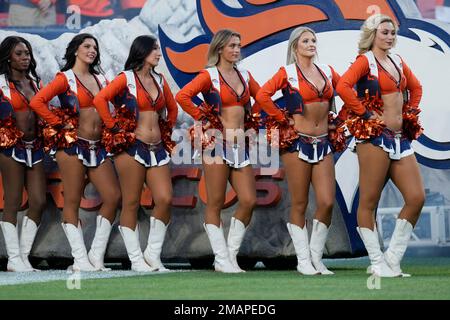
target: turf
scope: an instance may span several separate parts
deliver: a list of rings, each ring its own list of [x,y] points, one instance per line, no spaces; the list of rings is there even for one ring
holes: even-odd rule
[[[327,260],[327,264],[336,274],[332,276],[316,276],[308,277],[300,275],[295,270],[271,271],[263,269],[248,271],[244,274],[223,274],[210,271],[176,272],[163,274],[104,279],[81,279],[81,289],[67,290],[66,281],[49,281],[51,282],[0,286],[0,299],[60,299],[64,300],[122,299],[207,300],[211,299],[226,300],[230,299],[247,300],[265,300],[342,299],[385,299],[389,300],[440,299],[450,299],[450,258],[406,258],[402,266],[404,271],[414,275],[410,278],[381,279],[380,288],[369,290],[367,286],[368,275],[364,273],[368,262],[367,259]]]

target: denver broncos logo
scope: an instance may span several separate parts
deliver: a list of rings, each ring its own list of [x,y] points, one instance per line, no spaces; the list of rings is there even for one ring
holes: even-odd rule
[[[227,7],[221,0],[197,0],[197,10],[204,34],[186,43],[181,44],[172,41],[160,27],[159,34],[163,53],[168,69],[180,87],[188,82],[205,66],[207,49],[214,33],[221,28],[228,28],[238,31],[242,36],[242,65],[252,71],[253,76],[262,84],[268,80],[285,61],[287,42],[290,32],[299,25],[308,25],[316,31],[318,36],[319,54],[321,61],[331,64],[342,74],[357,55],[357,44],[363,20],[374,13],[384,13],[394,18],[400,24],[399,40],[395,51],[399,52],[420,80],[425,90],[421,105],[422,110],[421,119],[426,132],[413,145],[419,162],[423,165],[437,169],[450,169],[450,132],[446,128],[450,119],[450,111],[447,100],[444,96],[450,82],[450,73],[443,74],[442,70],[450,70],[449,48],[450,40],[447,32],[427,22],[407,18],[395,0],[362,0],[358,1],[338,0],[313,1],[301,0],[238,0],[240,9]],[[337,200],[344,218],[353,248],[357,249],[361,245],[355,232],[358,197],[358,175],[349,176],[348,172],[357,168],[357,160],[355,155],[348,150],[340,154],[336,155]],[[439,81],[431,75],[440,75]]]
[[[231,8],[219,0],[197,0],[197,12],[205,34],[183,44],[172,41],[160,27],[159,32],[162,50],[168,68],[176,83],[181,87],[191,80],[205,65],[208,45],[214,33],[221,28],[230,28],[239,32],[242,36],[242,53],[245,58],[243,64],[249,67],[256,79],[263,83],[278,66],[283,65],[285,52],[276,46],[286,42],[291,31],[299,25],[307,25],[313,27],[318,33],[319,41],[326,48],[319,48],[319,54],[324,62],[331,64],[343,73],[356,54],[357,38],[362,21],[375,12],[380,12],[394,17],[400,25],[399,37],[404,38],[399,41],[398,50],[418,76],[424,86],[422,122],[426,130],[416,144],[419,161],[428,166],[441,169],[450,168],[450,136],[445,129],[450,113],[443,105],[444,98],[434,102],[445,90],[444,86],[448,81],[431,82],[434,67],[438,74],[442,74],[441,70],[450,70],[448,57],[450,40],[447,32],[425,21],[407,19],[395,0],[362,0],[358,1],[338,0],[312,1],[304,0],[237,0],[241,8]],[[270,52],[270,59],[265,61],[264,68],[260,68],[256,63],[261,61],[260,55],[268,56]],[[272,46],[278,50],[279,61],[273,61]],[[339,47],[326,47],[327,42],[337,43],[335,38],[340,38]],[[442,116],[435,117],[440,113],[447,113]],[[267,66],[267,62],[274,67]]]
[[[275,43],[275,41],[285,40],[292,28],[309,23],[328,22],[329,26],[323,30],[328,30],[336,29],[336,25],[341,24],[341,20],[364,20],[372,13],[367,9],[370,7],[377,8],[380,12],[394,16],[386,0],[359,1],[355,4],[345,0],[325,1],[317,2],[311,5],[311,1],[255,0],[239,1],[242,9],[233,9],[223,4],[222,0],[197,0],[197,5],[200,21],[205,32],[204,36],[197,37],[188,43],[181,45],[172,41],[160,29],[160,36],[165,60],[170,62],[172,68],[171,72],[177,70],[182,73],[190,74],[201,70],[205,64],[208,45],[214,33],[219,29],[228,28],[235,30],[242,35],[242,46],[244,55],[261,50],[261,43]],[[180,77],[181,82],[187,82],[187,78]],[[174,75],[175,80],[180,78]]]

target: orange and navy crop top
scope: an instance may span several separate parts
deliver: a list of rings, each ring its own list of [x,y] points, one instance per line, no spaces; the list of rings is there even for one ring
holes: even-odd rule
[[[113,128],[117,121],[112,116],[110,112],[108,102],[113,102],[115,106],[120,106],[124,104],[128,109],[135,113],[137,120],[140,112],[151,111],[161,112],[167,109],[167,119],[170,123],[172,127],[176,125],[177,116],[178,112],[178,108],[169,86],[164,77],[160,74],[153,71],[151,73],[156,86],[158,90],[158,94],[155,100],[152,99],[148,91],[145,89],[136,73],[132,71],[124,71],[117,76],[112,82],[97,94],[94,100],[94,104],[98,112],[105,124],[107,128]]]
[[[216,112],[220,114],[221,108],[225,108],[233,106],[242,106],[249,112],[251,108],[253,113],[258,113],[260,109],[258,102],[251,106],[250,96],[255,98],[260,86],[248,71],[236,69],[244,88],[243,92],[239,95],[224,79],[217,68],[213,67],[208,69],[201,70],[197,76],[180,90],[176,96],[176,99],[183,109],[196,120],[200,120],[202,114],[192,101],[192,98],[196,97],[199,93],[203,94],[205,102],[213,107]]]
[[[28,111],[30,107],[28,99],[20,90],[15,87],[14,83],[7,80],[6,75],[2,74],[0,77],[0,119],[4,119],[8,117],[13,116],[15,112],[21,112]],[[37,83],[34,79],[30,79],[34,92],[37,93],[42,83]]]
[[[286,108],[290,114],[302,114],[304,106],[309,103],[318,102],[329,101],[334,98],[334,88],[337,84],[340,78],[339,74],[330,66],[326,65],[316,66],[325,81],[325,86],[321,89],[318,88],[307,79],[296,64],[292,64],[285,67],[281,67],[275,75],[263,85],[257,96],[257,100],[260,104],[262,109],[270,116],[274,118],[278,121],[284,121],[284,114],[277,105],[273,102],[271,98],[278,90],[282,90],[283,95],[286,102]],[[327,72],[324,71],[328,68]]]
[[[365,98],[366,92],[371,96],[379,96],[397,92],[403,92],[407,89],[409,92],[409,101],[405,101],[413,108],[417,108],[420,102],[422,95],[422,86],[405,62],[398,56],[389,56],[400,76],[398,82],[390,73],[386,71],[376,59],[371,51],[361,55],[358,55],[355,61],[341,78],[337,87],[337,92],[345,103],[345,107],[360,115],[364,115],[367,111],[360,100]],[[356,95],[353,88],[356,84]]]
[[[94,96],[81,82],[71,70],[64,72],[58,72],[53,80],[46,86],[34,97],[30,103],[30,107],[42,118],[51,125],[55,125],[62,124],[62,120],[51,111],[48,109],[48,104],[56,95],[59,98],[62,109],[71,109],[75,112],[77,112],[81,109],[94,107],[93,102]],[[107,83],[106,79],[102,75],[101,77],[94,75],[100,90]]]

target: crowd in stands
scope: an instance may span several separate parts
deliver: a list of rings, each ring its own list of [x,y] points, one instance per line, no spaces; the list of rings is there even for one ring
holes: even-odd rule
[[[67,15],[67,8],[71,5],[76,5],[80,8],[81,14],[81,26],[83,27],[97,23],[99,20],[113,18],[123,18],[130,19],[137,15],[145,4],[146,0],[0,0],[0,27],[4,26],[29,27],[64,25]],[[450,0],[415,0],[423,18],[441,20],[439,21],[450,23]]]
[[[80,8],[81,16],[81,27],[83,27],[97,23],[100,19],[119,18],[123,18],[130,19],[138,14],[147,0],[48,0],[0,0],[0,27],[10,26],[13,27],[34,27],[61,26],[65,24],[66,18],[72,12],[68,12],[67,8],[72,5],[76,5]]]

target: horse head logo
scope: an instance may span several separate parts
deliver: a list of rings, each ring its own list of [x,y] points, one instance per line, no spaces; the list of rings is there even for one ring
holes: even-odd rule
[[[229,7],[219,0],[197,0],[197,11],[204,34],[186,43],[178,43],[170,39],[160,27],[159,32],[162,50],[169,71],[180,87],[190,81],[198,71],[204,68],[209,43],[217,30],[224,28],[232,29],[240,33],[243,59],[240,63],[250,70],[257,81],[264,84],[280,66],[285,64],[288,38],[291,31],[298,26],[307,25],[317,32],[319,57],[322,62],[332,64],[340,73],[344,72],[357,55],[357,44],[362,23],[366,18],[375,13],[382,13],[393,17],[400,25],[398,45],[395,51],[399,52],[420,80],[424,89],[422,104],[422,123],[426,131],[414,144],[418,161],[425,166],[440,169],[450,169],[450,131],[445,129],[450,118],[450,108],[445,108],[446,100],[442,96],[450,80],[450,75],[441,70],[450,70],[449,47],[450,40],[447,32],[434,25],[424,21],[407,18],[395,0],[363,0],[359,1],[337,0],[316,1],[270,0],[236,0],[239,6]],[[345,220],[352,244],[358,246],[356,234],[352,236],[356,223],[356,211],[358,199],[358,176],[350,177],[345,173],[358,167],[356,156],[348,150],[336,156],[336,178],[338,186],[337,199]],[[338,107],[343,105],[339,98]]]

